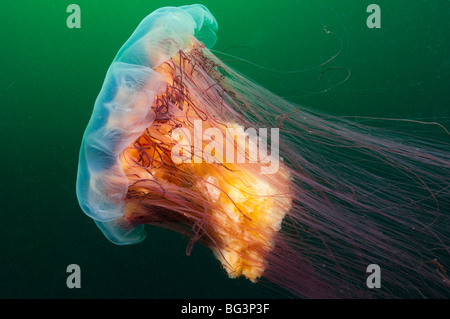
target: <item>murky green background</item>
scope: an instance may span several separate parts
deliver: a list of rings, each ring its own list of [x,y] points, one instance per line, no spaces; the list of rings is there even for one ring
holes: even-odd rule
[[[281,297],[286,296],[261,284],[254,285],[244,280],[229,280],[207,248],[196,245],[190,258],[185,253],[188,240],[177,234],[151,226],[146,241],[134,246],[116,246],[107,241],[92,221],[79,208],[75,193],[78,154],[82,136],[108,67],[118,50],[145,16],[161,6],[192,4],[180,1],[129,0],[125,1],[61,0],[22,1],[2,0],[0,4],[0,148],[1,154],[0,197],[0,298],[240,298]],[[267,88],[297,103],[335,114],[434,120],[448,124],[450,116],[450,23],[448,16],[450,1],[312,0],[294,1],[213,0],[197,2],[206,5],[219,22],[218,41],[214,49],[254,63],[243,62],[223,54],[223,59]],[[66,8],[71,2],[81,6],[81,29],[68,29],[66,25]],[[70,290],[66,285],[66,266],[73,263],[80,265],[82,288]],[[381,29],[369,29],[366,25],[366,8],[372,2],[381,6]],[[349,69],[352,76],[341,85],[328,91],[345,78]],[[341,50],[340,54],[326,66],[319,66]],[[316,81],[323,70],[322,80]]]

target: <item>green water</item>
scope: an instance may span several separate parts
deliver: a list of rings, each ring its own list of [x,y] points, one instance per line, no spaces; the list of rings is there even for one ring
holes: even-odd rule
[[[176,234],[152,226],[145,241],[135,246],[115,246],[105,239],[93,222],[79,208],[75,193],[78,153],[83,133],[107,69],[118,50],[145,16],[161,6],[192,4],[179,1],[81,1],[20,1],[2,0],[0,17],[0,116],[2,164],[0,195],[3,204],[0,210],[0,298],[222,298],[252,298],[285,296],[262,285],[255,285],[243,280],[229,280],[209,250],[197,245],[189,258],[185,253],[188,240]],[[272,91],[297,103],[335,114],[418,119],[430,118],[445,124],[450,117],[450,23],[447,15],[450,10],[450,1],[313,0],[295,1],[210,0],[198,2],[207,6],[219,22],[218,41],[214,49],[254,63],[258,66],[223,55],[223,60]],[[369,29],[366,24],[366,9],[369,3],[378,3],[381,9],[381,29]],[[81,289],[68,289],[66,285],[66,266],[73,263],[81,267]],[[66,25],[66,8],[72,2],[81,7],[81,29],[69,29]],[[326,66],[315,68],[328,60],[339,52],[338,56]],[[336,88],[349,72],[352,76]]]

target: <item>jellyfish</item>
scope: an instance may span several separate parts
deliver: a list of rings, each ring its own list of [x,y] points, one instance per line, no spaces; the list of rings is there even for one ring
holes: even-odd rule
[[[190,238],[185,252],[189,255],[197,242],[209,248],[230,278],[243,277],[255,283],[266,279],[294,296],[305,298],[335,298],[448,297],[449,281],[445,270],[449,261],[449,246],[450,154],[449,143],[363,124],[294,104],[274,94],[227,65],[209,50],[215,45],[218,25],[210,11],[203,5],[160,8],[146,17],[118,52],[109,69],[84,135],[80,152],[76,191],[80,206],[111,242],[120,245],[135,244],[145,239],[148,225],[169,228]],[[382,270],[383,287],[371,290],[366,283],[368,266],[375,264]]]

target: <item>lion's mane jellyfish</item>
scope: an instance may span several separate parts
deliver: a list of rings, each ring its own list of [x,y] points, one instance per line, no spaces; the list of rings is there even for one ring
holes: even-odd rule
[[[118,53],[108,71],[83,139],[78,169],[77,194],[82,210],[92,218],[110,241],[117,244],[133,244],[145,239],[145,224],[167,227],[188,236],[187,255],[197,241],[210,248],[231,278],[243,276],[254,282],[265,278],[299,297],[448,297],[449,281],[445,272],[449,259],[449,246],[450,153],[448,143],[367,126],[295,105],[275,95],[227,66],[208,49],[216,43],[217,22],[207,8],[201,5],[160,8],[145,18]],[[369,289],[366,284],[367,266],[377,264],[381,270],[381,289]]]

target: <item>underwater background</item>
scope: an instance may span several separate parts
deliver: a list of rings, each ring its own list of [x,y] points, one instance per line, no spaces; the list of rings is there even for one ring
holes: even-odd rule
[[[187,238],[161,228],[148,226],[146,241],[136,245],[118,247],[108,241],[93,222],[79,207],[75,192],[78,157],[81,140],[108,68],[116,53],[144,17],[160,7],[200,3],[206,5],[219,23],[218,40],[213,49],[225,62],[275,93],[293,102],[336,115],[435,121],[450,127],[450,23],[448,16],[450,1],[315,0],[289,1],[214,0],[193,2],[136,0],[120,1],[2,0],[0,18],[0,130],[1,169],[0,192],[0,298],[282,298],[290,295],[265,283],[253,284],[244,279],[229,280],[210,250],[200,245],[195,246],[190,257],[186,256]],[[371,29],[366,26],[367,5],[377,3],[381,9],[381,29]],[[81,7],[81,29],[68,29],[66,7],[73,2]],[[68,264],[78,264],[81,269],[81,289],[69,289],[66,285]],[[387,125],[407,131],[407,123],[389,121]],[[334,60],[322,65],[336,55]]]

